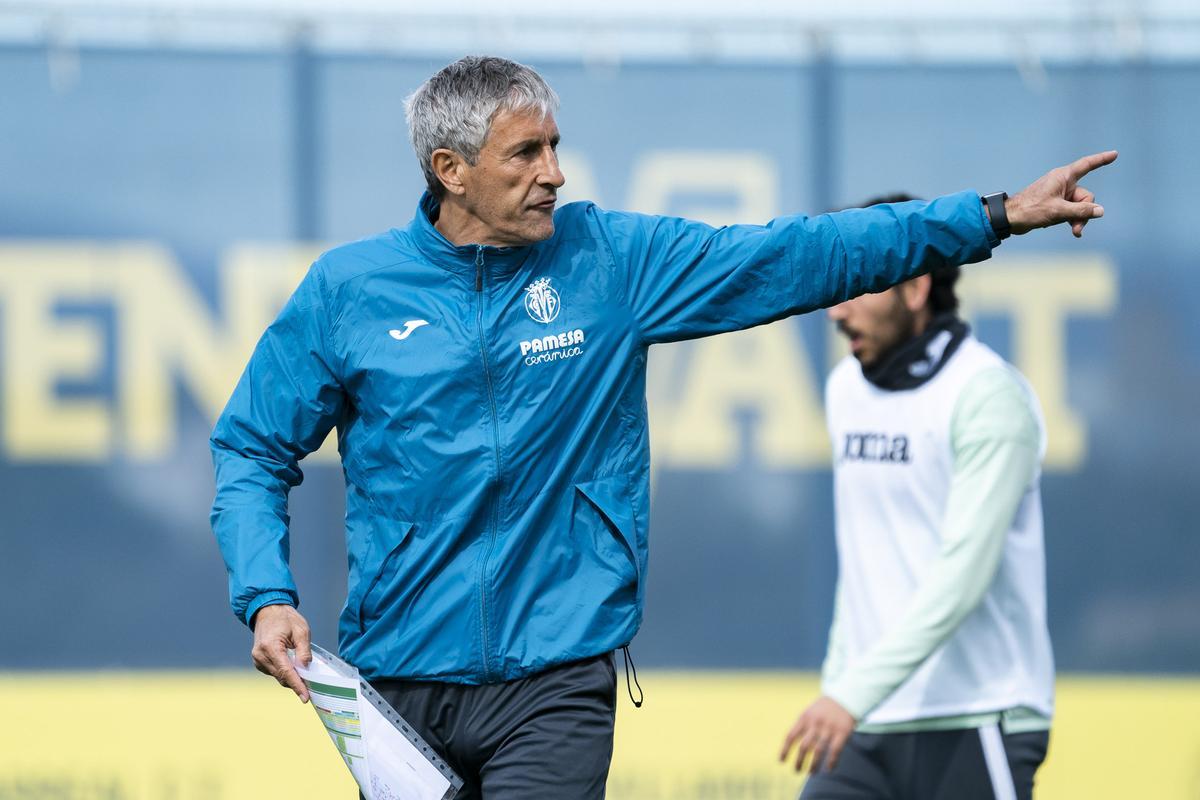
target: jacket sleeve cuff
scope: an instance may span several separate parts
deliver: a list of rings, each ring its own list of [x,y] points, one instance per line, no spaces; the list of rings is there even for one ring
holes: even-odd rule
[[[986,236],[990,248],[994,249],[1000,245],[1001,241],[996,234],[989,218],[985,210],[985,206],[982,199],[982,194],[974,193],[976,199],[975,203],[976,211],[980,218],[981,224]]]
[[[298,599],[293,593],[274,590],[260,593],[253,598],[247,605],[242,621],[253,630],[253,619],[256,612],[264,606],[281,604],[298,607]]]

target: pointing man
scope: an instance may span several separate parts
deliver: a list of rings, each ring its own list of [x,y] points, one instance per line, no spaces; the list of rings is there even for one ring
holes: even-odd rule
[[[288,566],[287,493],[302,477],[298,462],[336,428],[345,477],[349,592],[339,625],[340,654],[360,669],[467,781],[460,798],[602,798],[612,747],[615,681],[611,654],[631,641],[641,621],[647,562],[649,460],[644,370],[648,346],[745,328],[830,305],[938,267],[987,259],[1006,223],[1015,233],[1070,220],[1077,227],[1103,212],[1074,181],[1116,154],[1096,156],[1050,175],[1020,194],[987,208],[971,191],[920,204],[717,229],[692,221],[602,210],[587,202],[555,207],[564,178],[558,163],[557,96],[535,71],[504,59],[471,57],[446,66],[416,91],[407,105],[411,139],[428,185],[411,224],[328,252],[318,259],[258,346],[212,436],[218,490],[211,519],[229,572],[233,611],[254,630],[257,667],[306,697],[285,649],[308,659],[309,633]],[[388,333],[425,320],[401,341]]]

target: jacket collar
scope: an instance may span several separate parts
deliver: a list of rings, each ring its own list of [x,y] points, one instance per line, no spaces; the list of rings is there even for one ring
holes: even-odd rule
[[[504,247],[471,244],[456,246],[443,236],[433,224],[438,215],[440,204],[427,190],[420,199],[416,213],[405,232],[431,263],[454,272],[475,275],[481,263],[488,274],[509,273],[516,271],[524,262],[532,248],[528,246]]]

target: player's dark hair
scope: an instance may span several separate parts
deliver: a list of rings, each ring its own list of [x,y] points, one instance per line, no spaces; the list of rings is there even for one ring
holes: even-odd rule
[[[960,267],[956,265],[937,268],[931,271],[931,285],[929,301],[933,315],[957,311],[959,303],[955,290],[955,285],[961,273]],[[876,205],[906,202],[921,199],[905,193],[896,193],[875,197],[864,202],[861,207],[867,207]]]

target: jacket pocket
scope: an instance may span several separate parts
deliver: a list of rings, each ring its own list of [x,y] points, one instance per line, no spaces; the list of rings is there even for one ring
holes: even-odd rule
[[[372,601],[372,596],[388,568],[399,556],[399,552],[414,527],[414,523],[388,520],[375,521],[362,563],[363,568],[359,586],[355,587],[353,598],[348,605],[353,611],[353,619],[359,631],[363,631],[365,618]]]
[[[626,477],[616,476],[576,484],[575,489],[582,499],[599,515],[605,527],[632,565],[638,600],[642,595],[642,551],[638,542],[636,519]]]

